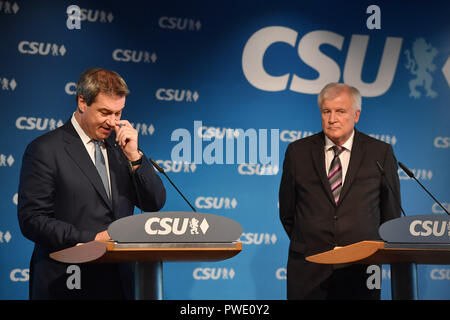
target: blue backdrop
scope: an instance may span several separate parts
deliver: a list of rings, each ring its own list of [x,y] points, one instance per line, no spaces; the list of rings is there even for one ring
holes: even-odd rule
[[[239,255],[226,261],[211,263],[164,263],[164,299],[285,299],[288,240],[278,218],[278,192],[285,149],[290,142],[322,130],[316,99],[320,88],[330,81],[344,81],[359,88],[363,96],[362,112],[358,129],[392,145],[399,161],[405,163],[448,209],[450,201],[449,179],[450,115],[449,107],[450,65],[450,26],[448,1],[377,1],[379,17],[373,16],[375,11],[365,12],[372,2],[358,1],[179,1],[38,1],[2,0],[0,4],[0,28],[2,32],[0,52],[0,177],[3,182],[0,187],[0,299],[26,299],[28,295],[28,266],[33,244],[22,236],[17,221],[17,193],[22,153],[32,139],[61,125],[68,120],[75,109],[75,81],[86,68],[96,66],[115,70],[123,76],[131,91],[123,117],[133,123],[140,133],[140,145],[147,155],[158,161],[199,211],[226,216],[239,222],[243,227],[243,250]],[[450,299],[450,267],[443,265],[418,266],[419,299]],[[403,207],[408,215],[440,214],[444,211],[399,169]],[[187,163],[176,162],[174,150],[182,142],[171,135],[178,129],[188,133],[192,148],[200,143],[204,152],[194,160],[194,149]],[[168,192],[165,211],[186,211],[190,209],[163,178]],[[389,267],[384,265],[382,298],[391,299]],[[237,141],[246,132],[245,160],[239,161]],[[74,19],[68,7],[74,4],[80,8],[80,20]],[[224,144],[211,153],[206,149],[212,142]],[[261,148],[266,143],[271,161],[267,163]],[[199,130],[194,130],[194,121],[200,121]]]

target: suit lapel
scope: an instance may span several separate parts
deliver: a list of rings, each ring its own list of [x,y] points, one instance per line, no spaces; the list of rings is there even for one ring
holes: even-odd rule
[[[325,161],[325,150],[324,152],[325,140],[323,131],[321,134],[317,135],[317,139],[315,140],[313,145],[312,152],[313,163],[316,171],[319,177],[325,191],[330,201],[335,205],[334,199],[328,179],[326,174]]]
[[[365,146],[362,140],[361,134],[355,129],[355,133],[350,158],[349,164],[339,199],[339,204],[344,199],[349,190],[352,185],[358,171],[361,166],[364,157],[365,151]]]
[[[64,126],[64,139],[66,143],[65,149],[68,154],[74,161],[83,173],[88,179],[92,184],[97,192],[110,209],[112,210],[112,204],[107,195],[101,179],[99,174],[86,149],[82,143],[81,139],[76,132],[69,120]]]

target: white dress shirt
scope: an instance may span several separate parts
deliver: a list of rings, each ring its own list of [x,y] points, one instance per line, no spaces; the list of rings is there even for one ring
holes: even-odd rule
[[[73,113],[71,120],[71,122],[82,141],[94,165],[95,165],[95,146],[93,140],[86,134],[77,121]],[[109,188],[111,191],[111,185],[109,168],[109,164],[108,160],[107,151],[103,140],[101,144],[101,149],[105,162],[108,179]]]
[[[354,129],[349,139],[341,146],[345,148],[339,156],[341,162],[342,170],[342,185],[344,185],[345,178],[349,164],[351,152],[352,147],[354,138]],[[330,167],[331,163],[334,157],[334,152],[331,148],[335,145],[325,134],[325,165],[327,177]]]

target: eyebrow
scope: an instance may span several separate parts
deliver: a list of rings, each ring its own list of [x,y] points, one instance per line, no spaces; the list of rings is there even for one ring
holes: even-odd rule
[[[117,113],[122,112],[124,108],[123,108],[116,112],[113,112],[112,110],[102,107],[103,108],[99,108],[98,111],[104,113],[102,112],[113,113]]]

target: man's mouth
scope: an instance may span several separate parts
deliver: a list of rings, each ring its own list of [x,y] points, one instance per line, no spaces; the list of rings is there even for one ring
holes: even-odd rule
[[[108,133],[113,129],[109,127],[105,127],[101,126],[100,128],[107,132]]]

